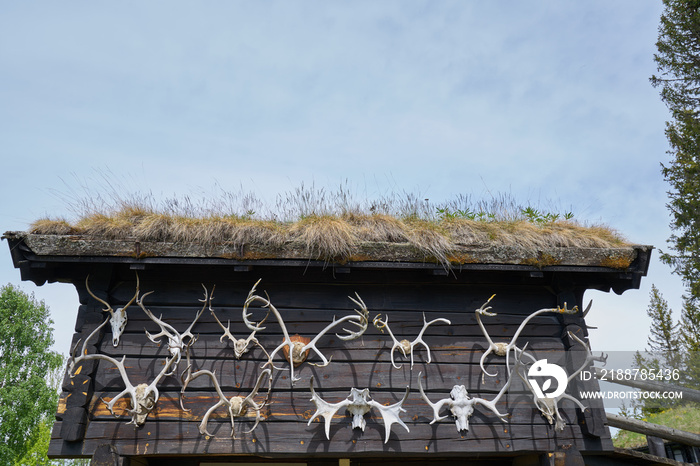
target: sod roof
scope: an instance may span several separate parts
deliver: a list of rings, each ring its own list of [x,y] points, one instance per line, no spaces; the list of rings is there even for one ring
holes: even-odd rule
[[[402,218],[381,214],[309,215],[295,221],[260,220],[235,216],[189,217],[127,209],[110,215],[96,214],[72,223],[62,220],[39,220],[26,232],[7,232],[5,237],[20,239],[37,255],[157,257],[212,257],[242,260],[277,259],[305,259],[339,263],[376,261],[437,263],[447,267],[463,264],[518,264],[542,267],[561,265],[601,266],[616,269],[627,269],[643,250],[647,254],[651,247],[628,244],[612,229],[598,226],[583,226],[573,221],[561,220],[537,223],[522,219],[496,221],[459,218],[425,219],[414,217]]]

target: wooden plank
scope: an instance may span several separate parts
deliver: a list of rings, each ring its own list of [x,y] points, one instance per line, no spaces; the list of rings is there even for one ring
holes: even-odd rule
[[[192,391],[185,394],[183,404],[187,411],[183,411],[180,406],[179,392],[162,392],[159,401],[146,422],[179,421],[201,421],[206,411],[220,400],[215,393],[203,391]],[[305,425],[316,410],[309,393],[272,392],[268,404],[261,412],[267,422],[296,422]],[[499,411],[508,414],[508,424],[535,425],[549,425],[528,397],[516,395],[504,397],[497,405]],[[413,392],[403,405],[406,412],[400,417],[410,424],[431,422],[433,418],[432,408],[424,402],[418,393]],[[90,404],[91,420],[105,421],[116,420],[105,405],[118,393],[109,391],[102,398],[94,397]],[[501,424],[500,420],[487,409],[477,405],[469,424]],[[563,403],[559,410],[567,424],[579,424],[577,415],[580,411],[571,403]],[[131,418],[127,411],[130,407],[129,396],[119,400],[115,405],[114,412],[120,417],[119,422],[125,422]],[[383,404],[395,403],[400,399],[396,394],[385,392],[371,392],[372,398]],[[347,397],[349,390],[344,391],[331,391],[319,394],[328,402],[339,402]],[[225,406],[214,411],[211,417],[212,422],[229,419]],[[350,419],[342,408],[335,416],[333,422],[345,422]],[[450,416],[439,423],[455,424],[446,407],[441,413]],[[255,419],[255,415],[252,411],[246,414],[248,421]],[[259,403],[265,400],[265,393],[255,398]],[[381,418],[376,411],[365,418]],[[474,393],[473,396],[494,397],[490,394]],[[225,395],[247,395],[236,392]]]
[[[333,317],[339,318],[356,314],[351,310],[333,310],[313,311],[307,310],[281,310],[280,313],[290,334],[298,333],[306,335],[318,333],[333,321]],[[473,313],[462,314],[443,312],[426,313],[426,319],[430,320],[440,317],[450,320],[453,324],[435,323],[426,330],[426,335],[435,334],[469,336],[484,338]],[[391,311],[381,313],[385,321],[388,315],[391,330],[398,337],[415,337],[423,327],[422,314]],[[546,314],[535,317],[521,332],[522,337],[549,336],[560,336],[564,327],[556,314]],[[484,317],[482,321],[491,336],[510,339],[526,316],[503,314],[492,317]],[[196,315],[196,311],[162,307],[149,309],[157,316],[180,332],[184,332],[190,325]],[[142,334],[146,331],[158,333],[161,329],[140,310],[129,310],[129,319],[125,329],[125,333]],[[230,322],[230,330],[235,335],[246,335],[252,333],[243,323],[240,310],[233,309],[229,312],[217,312],[217,316],[225,326]],[[207,310],[195,324],[192,330],[195,334],[204,335],[208,334],[219,335],[223,333],[220,327]],[[265,329],[258,332],[259,335],[282,335],[280,327],[275,317],[270,315],[264,325]],[[252,320],[258,322],[265,317],[265,313],[253,311]],[[382,334],[369,323],[366,335]],[[370,311],[370,321],[378,313]]]
[[[274,280],[262,280],[255,292],[261,296],[268,295],[272,303],[279,309],[309,309],[322,310],[343,309],[350,310],[355,306],[348,297],[359,294],[371,312],[383,312],[387,310],[417,312],[426,311],[472,313],[496,293],[491,303],[494,312],[527,315],[544,307],[557,307],[557,297],[545,287],[513,287],[501,283],[490,286],[465,284],[456,282],[448,284],[422,283],[340,283],[336,281],[321,284],[311,282],[302,277],[296,283],[280,283],[276,276]],[[141,292],[154,291],[144,302],[146,306],[182,306],[196,311],[202,308],[197,299],[203,298],[203,290],[200,283],[189,279],[167,282],[154,279],[151,283],[141,274]],[[249,281],[227,282],[218,280],[212,304],[215,310],[230,306],[242,306],[257,278]],[[130,285],[125,285],[111,291],[109,303],[122,305],[134,297],[135,281]],[[209,291],[214,284],[206,283]],[[577,303],[568,303],[572,307]]]
[[[423,385],[426,390],[450,390],[455,385],[464,385],[471,391],[484,390],[498,392],[507,379],[507,372],[502,360],[488,366],[488,370],[496,373],[496,377],[483,377],[477,359],[471,364],[416,364],[412,372],[408,363],[398,369],[393,368],[386,357],[386,361],[346,363],[334,361],[324,368],[305,363],[295,369],[295,376],[302,378],[293,387],[298,390],[307,390],[311,376],[315,377],[317,387],[328,389],[353,387],[377,389],[381,388],[402,391],[408,384],[417,389],[418,372],[425,371]],[[261,361],[238,361],[203,359],[194,359],[191,364],[195,371],[203,369],[215,371],[221,388],[253,388],[260,371]],[[162,366],[164,360],[137,359],[127,358],[124,364],[132,384],[150,383]],[[95,377],[95,392],[107,389],[120,390],[123,384],[120,374],[114,365],[106,361],[100,361]],[[278,370],[273,373],[273,382],[276,389],[291,389],[288,370]],[[162,388],[179,388],[181,384],[179,373],[163,378],[158,386]],[[189,385],[192,390],[212,386],[211,382],[207,376],[194,379]],[[597,390],[597,381],[592,380],[584,382],[577,381],[577,386],[583,389]],[[289,364],[280,358],[276,364],[283,369],[288,369]],[[517,378],[513,381],[513,390],[522,386],[522,381]],[[179,368],[180,373],[186,368],[184,359]]]
[[[342,341],[333,334],[322,336],[317,347],[326,354],[333,355],[333,361],[372,361],[389,356],[393,343],[387,334],[370,334],[353,341]],[[422,339],[430,346],[433,359],[446,363],[469,362],[474,354],[481,355],[487,347],[486,339],[470,339],[464,336],[445,336],[426,332]],[[119,346],[114,347],[111,342],[111,338],[104,339],[98,348],[98,352],[117,358],[122,356],[150,358],[167,356],[167,338],[161,339],[160,345],[145,339],[144,334],[123,334]],[[197,340],[191,348],[192,355],[200,358],[223,359],[235,360],[233,345],[228,338],[221,342],[219,335],[199,335]],[[554,351],[564,352],[564,346],[562,340],[556,337],[522,337],[518,339],[518,347],[528,344],[528,352],[537,355],[541,352],[548,357]],[[270,351],[283,342],[283,335],[257,335],[258,343]],[[264,355],[258,346],[251,342],[248,351],[241,359],[263,360]],[[414,348],[414,359],[418,361],[427,357],[425,348],[421,345]],[[397,364],[409,359],[397,348],[394,355]],[[251,332],[234,334],[235,338],[243,338],[248,336]],[[488,360],[498,360],[499,356],[493,355]],[[494,336],[494,340],[498,342],[505,340]],[[412,341],[416,338],[415,334],[410,337]]]
[[[370,420],[364,431],[352,429],[349,422],[331,424],[330,440],[326,439],[323,426],[319,423],[301,427],[296,423],[263,423],[250,434],[240,433],[240,438],[230,439],[230,424],[224,421],[211,424],[212,437],[202,436],[195,422],[181,423],[147,423],[144,427],[136,429],[122,423],[93,421],[88,426],[83,449],[87,451],[106,440],[112,441],[121,455],[194,454],[232,454],[307,456],[372,455],[376,456],[431,455],[438,453],[442,455],[478,456],[486,452],[508,454],[536,451],[550,451],[558,445],[570,444],[581,450],[602,450],[613,445],[597,440],[585,439],[576,425],[566,426],[561,433],[548,426],[514,425],[475,425],[465,434],[458,433],[453,424],[410,424],[410,432],[397,425],[393,426],[388,442],[384,443],[385,429],[382,423]],[[54,438],[49,454],[60,454],[63,443]]]

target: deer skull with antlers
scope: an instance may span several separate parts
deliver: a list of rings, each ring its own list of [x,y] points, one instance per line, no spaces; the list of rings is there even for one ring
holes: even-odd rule
[[[488,304],[496,295],[494,294],[479,308],[475,310],[476,319],[478,324],[488,343],[488,348],[481,357],[480,362],[480,367],[483,374],[492,377],[496,375],[487,372],[484,367],[484,363],[488,355],[493,353],[501,357],[506,357],[506,366],[510,368],[510,356],[511,350],[519,358],[521,354],[526,356],[533,362],[535,362],[535,357],[516,346],[517,340],[527,323],[535,317],[547,313],[574,314],[578,312],[578,306],[568,310],[566,302],[563,307],[541,309],[534,312],[524,319],[509,342],[493,342],[481,320],[482,315],[493,317],[498,314],[488,311],[492,308]],[[590,302],[585,312],[590,309]]]
[[[124,331],[128,320],[126,309],[137,299],[139,291],[139,278],[137,272],[136,277],[136,292],[129,302],[124,306],[114,310],[110,304],[95,295],[90,289],[88,284],[89,274],[86,278],[85,285],[88,292],[92,297],[107,307],[102,312],[109,312],[110,316],[109,320],[112,331],[112,342],[114,347],[118,346],[120,338]]]
[[[251,393],[244,397],[240,396],[233,396],[230,398],[226,398],[221,389],[218,381],[214,373],[208,370],[201,370],[189,375],[185,381],[181,390],[181,398],[180,402],[183,410],[190,411],[182,406],[182,402],[184,398],[184,393],[189,383],[198,377],[205,375],[210,378],[214,386],[219,397],[219,401],[208,409],[199,425],[199,432],[203,435],[214,437],[208,430],[208,422],[211,415],[216,409],[225,405],[228,411],[231,423],[231,437],[235,439],[235,432],[234,419],[246,415],[249,408],[255,411],[256,419],[252,428],[244,433],[251,433],[258,425],[261,418],[260,412],[266,403],[267,398],[260,403],[255,402],[254,398],[257,394],[262,384],[263,379],[266,375],[271,382],[271,369],[267,368],[261,372]]]
[[[173,359],[172,369],[169,375],[176,371],[184,350],[188,366],[188,372],[190,369],[190,348],[197,339],[192,332],[192,329],[202,314],[205,308],[209,305],[213,295],[214,287],[212,290],[212,295],[210,295],[206,287],[202,284],[204,291],[204,299],[198,300],[203,303],[202,309],[198,311],[189,327],[182,333],[178,332],[173,326],[163,321],[162,316],[158,319],[143,303],[144,298],[154,291],[146,293],[137,300],[137,303],[148,317],[160,327],[160,333],[152,334],[147,331],[145,332],[150,341],[156,344],[160,344],[159,338],[165,336],[168,340],[168,349],[171,359]]]
[[[74,378],[76,366],[84,361],[93,360],[104,360],[114,365],[118,371],[126,388],[108,402],[101,399],[107,406],[113,416],[117,416],[114,412],[114,407],[118,400],[128,394],[131,398],[131,407],[128,411],[131,415],[131,421],[126,424],[132,424],[136,427],[143,425],[148,415],[156,405],[159,398],[159,391],[157,386],[161,379],[169,373],[175,358],[168,358],[161,370],[150,384],[143,383],[135,385],[131,382],[124,365],[125,356],[118,360],[103,354],[88,354],[86,349],[88,341],[102,329],[109,320],[105,320],[88,336],[82,346],[79,356],[76,356],[75,350],[80,342],[75,345],[72,355],[68,362],[68,373]]]
[[[546,359],[538,361],[530,367],[526,375],[519,370],[518,374],[532,394],[535,405],[542,415],[550,424],[554,424],[556,430],[564,430],[565,422],[559,410],[559,403],[563,400],[568,400],[575,403],[583,412],[586,408],[581,401],[565,392],[566,386],[587,367],[594,361],[605,363],[608,356],[602,352],[600,356],[594,356],[590,350],[590,346],[570,331],[566,334],[585,348],[586,356],[584,361],[577,370],[564,379],[566,374],[562,368],[556,366],[562,373],[558,382],[563,385],[558,386],[554,392],[545,394],[543,393],[544,387],[540,388],[536,381],[532,377],[536,377],[539,372],[544,372],[542,367],[550,365]],[[552,374],[547,373],[542,374],[549,376]]]
[[[269,315],[269,311],[259,323],[250,322],[253,329],[250,335],[246,338],[237,338],[230,332],[230,319],[225,327],[216,315],[210,304],[209,309],[216,322],[222,329],[225,333],[219,338],[222,343],[226,337],[233,345],[234,354],[236,359],[240,359],[243,355],[249,351],[250,342],[258,345],[269,358],[269,355],[263,346],[260,344],[255,336],[257,329],[262,329],[261,325],[266,321]],[[244,313],[246,313],[248,303],[244,304]]]
[[[367,423],[363,416],[373,408],[378,409],[381,413],[385,428],[385,443],[388,443],[392,425],[396,422],[410,432],[409,428],[399,417],[401,412],[406,412],[402,406],[411,391],[407,385],[405,395],[400,401],[392,405],[386,406],[370,398],[369,389],[359,390],[355,388],[351,388],[350,395],[345,399],[336,403],[330,403],[324,400],[315,392],[313,384],[314,379],[312,375],[310,381],[310,388],[312,395],[311,401],[313,401],[316,407],[316,411],[306,425],[310,425],[317,417],[322,416],[325,422],[325,432],[328,440],[330,437],[330,423],[333,417],[340,409],[344,408],[353,415],[352,426],[353,429],[360,428],[363,432]]]
[[[450,397],[442,399],[436,403],[432,403],[425,393],[422,385],[421,376],[419,372],[419,390],[422,397],[433,409],[434,417],[430,424],[445,419],[447,415],[440,416],[440,412],[443,407],[448,408],[455,420],[457,430],[460,432],[469,430],[469,419],[478,405],[484,406],[496,415],[503,422],[507,422],[508,415],[498,411],[496,405],[510,386],[513,373],[521,363],[518,357],[514,368],[509,372],[507,381],[496,396],[492,400],[488,400],[477,397],[470,397],[466,388],[464,385],[454,385],[450,393]]]
[[[294,374],[294,367],[304,361],[307,352],[312,349],[323,362],[314,364],[319,367],[326,367],[331,362],[315,347],[318,341],[331,330],[346,322],[357,327],[356,331],[342,328],[348,334],[344,335],[335,334],[337,338],[346,341],[353,340],[363,335],[368,325],[369,312],[365,304],[357,293],[357,299],[349,297],[360,309],[355,309],[356,315],[349,315],[336,320],[334,316],[332,322],[307,343],[298,340],[294,341],[290,337],[285,324],[279,312],[268,299],[255,294],[256,288],[261,280],[257,281],[250,291],[243,308],[243,320],[250,330],[257,331],[265,329],[249,319],[251,315],[247,310],[249,305],[256,302],[261,304],[262,308],[267,308],[277,319],[284,336],[283,342],[274,349],[269,355],[269,360],[265,365],[271,364],[274,369],[273,359],[278,352],[286,347],[288,351],[288,359],[290,363],[290,377],[293,385],[298,379]]]

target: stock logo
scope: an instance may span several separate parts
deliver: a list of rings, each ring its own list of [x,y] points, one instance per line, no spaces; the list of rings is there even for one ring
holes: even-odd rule
[[[530,368],[528,372],[528,379],[535,393],[538,398],[555,398],[564,393],[568,382],[568,378],[564,369],[558,365],[548,363],[546,359],[542,359],[535,362]],[[556,388],[552,389],[552,380],[556,380]],[[543,383],[541,387],[537,379],[543,380]]]

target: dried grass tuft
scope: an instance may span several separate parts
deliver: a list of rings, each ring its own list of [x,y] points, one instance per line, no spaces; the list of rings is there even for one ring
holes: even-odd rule
[[[35,234],[56,235],[66,235],[81,234],[80,230],[71,225],[66,219],[57,219],[43,218],[33,222],[30,226],[30,232]]]
[[[341,218],[327,215],[321,216],[311,215],[291,225],[288,231],[291,238],[302,242],[306,245],[309,252],[320,258],[333,259],[339,258],[344,259],[350,256],[353,251],[353,247],[357,240],[352,227],[347,221]]]
[[[405,220],[408,227],[408,242],[421,251],[428,257],[432,258],[443,264],[449,264],[447,257],[454,248],[454,244],[449,238],[445,229],[438,223],[415,218]]]
[[[408,230],[406,225],[396,218],[386,214],[373,214],[369,215],[357,214],[348,214],[343,217],[351,226],[358,240],[372,242],[387,242],[400,243],[408,241]]]

